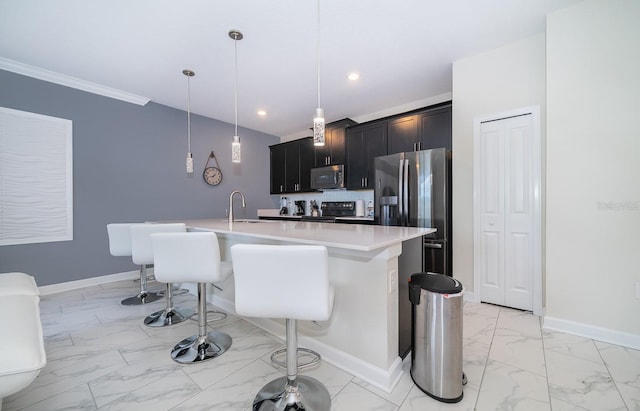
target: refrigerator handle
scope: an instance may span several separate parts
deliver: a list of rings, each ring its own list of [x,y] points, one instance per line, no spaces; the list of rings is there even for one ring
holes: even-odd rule
[[[404,194],[403,173],[403,166],[404,160],[400,159],[399,163],[398,182],[398,209],[399,213],[398,214],[398,218],[400,225],[404,225],[404,212],[402,199]]]
[[[408,183],[409,175],[409,160],[404,160],[403,181],[404,188],[403,191],[404,195],[402,198],[404,212],[403,219],[403,226],[409,226],[409,181]]]

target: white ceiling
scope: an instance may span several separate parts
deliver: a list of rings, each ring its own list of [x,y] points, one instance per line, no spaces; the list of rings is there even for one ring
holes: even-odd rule
[[[149,98],[152,102],[187,110],[187,81],[181,70],[188,68],[197,72],[191,80],[191,110],[195,113],[234,124],[234,41],[227,36],[230,29],[240,30],[245,36],[238,44],[238,123],[242,126],[280,136],[308,135],[317,101],[317,4],[315,0],[47,0],[0,0],[0,58],[40,68]],[[545,14],[579,0],[320,0],[320,41],[321,103],[328,122],[344,118],[363,119],[393,107],[408,107],[452,95],[452,62],[545,31]],[[357,71],[361,76],[357,82],[347,81],[347,73]],[[265,109],[269,114],[262,119],[256,115],[258,109]]]

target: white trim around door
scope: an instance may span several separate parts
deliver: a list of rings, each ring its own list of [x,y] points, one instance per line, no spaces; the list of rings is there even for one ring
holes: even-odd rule
[[[532,310],[534,314],[539,316],[543,315],[542,298],[542,195],[543,191],[542,182],[542,147],[540,106],[536,105],[474,118],[473,181],[474,227],[474,299],[478,302],[483,301],[482,296],[483,279],[482,268],[486,262],[482,245],[483,221],[487,219],[483,212],[483,190],[487,189],[482,179],[482,168],[487,159],[483,157],[482,127],[488,123],[524,116],[531,116],[530,145],[526,146],[527,153],[521,149],[519,155],[525,154],[530,165],[526,171],[527,196],[530,200],[530,213],[531,241],[526,263],[531,277]],[[504,270],[505,262],[495,261],[496,270]],[[501,168],[497,167],[494,171],[500,172]],[[490,225],[500,225],[490,221]],[[498,238],[496,244],[502,240]],[[522,174],[517,177],[522,179]],[[521,257],[510,257],[517,259]]]

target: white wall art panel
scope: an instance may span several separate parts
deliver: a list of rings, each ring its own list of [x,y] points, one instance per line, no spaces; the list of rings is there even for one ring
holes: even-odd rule
[[[63,241],[73,240],[73,194],[72,165],[72,121],[58,118],[0,107],[0,245],[6,245]]]

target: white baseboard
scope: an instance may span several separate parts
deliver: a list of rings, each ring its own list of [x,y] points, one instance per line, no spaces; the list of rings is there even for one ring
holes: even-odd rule
[[[465,301],[478,303],[481,301],[476,301],[473,291],[470,291],[464,290],[463,297],[463,301]]]
[[[138,270],[133,271],[118,273],[102,276],[95,277],[79,280],[61,283],[43,286],[38,287],[41,295],[46,295],[69,291],[86,287],[132,279],[139,279],[140,275]]]
[[[576,335],[583,337],[630,348],[640,350],[640,335],[633,334],[583,323],[546,316],[543,316],[543,328],[550,330],[563,332]]]

